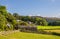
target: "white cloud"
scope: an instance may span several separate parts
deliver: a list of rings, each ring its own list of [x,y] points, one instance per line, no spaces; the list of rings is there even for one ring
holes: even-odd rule
[[[56,16],[56,17],[60,17],[60,13],[59,12]]]
[[[55,14],[57,15],[51,16],[54,17],[60,17],[60,13]]]
[[[39,14],[35,15],[38,16],[42,16]]]
[[[42,16],[39,14],[29,14],[31,15],[27,15],[30,16]]]

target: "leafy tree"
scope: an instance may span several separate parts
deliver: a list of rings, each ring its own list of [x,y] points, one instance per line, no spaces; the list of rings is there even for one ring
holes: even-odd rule
[[[48,25],[47,21],[43,18],[40,18],[36,17],[35,19],[35,23],[38,25],[43,25],[44,26]]]
[[[17,13],[13,13],[13,15],[18,21],[20,18],[20,17]]]
[[[17,22],[16,23],[16,19],[12,14],[8,13],[6,18],[9,23],[13,25],[13,28],[15,26]]]
[[[5,23],[5,20],[7,22],[5,26],[5,29],[9,28],[6,26],[9,22],[11,26],[11,27],[15,26],[16,22],[16,20],[14,16],[10,13],[8,13],[5,6],[0,6],[0,11],[1,17],[0,21],[1,20],[3,19],[3,23]],[[2,23],[2,21],[0,22]],[[1,24],[1,25],[2,25],[3,24]],[[3,27],[3,29],[4,29],[4,28]]]
[[[46,26],[48,25],[48,22],[44,19],[42,19],[43,25]]]
[[[0,6],[0,13],[5,16],[6,16],[7,12],[6,7],[4,6]]]
[[[7,21],[5,17],[4,16],[0,14],[0,29],[4,30],[5,26],[6,28],[6,22],[7,24],[6,20]]]

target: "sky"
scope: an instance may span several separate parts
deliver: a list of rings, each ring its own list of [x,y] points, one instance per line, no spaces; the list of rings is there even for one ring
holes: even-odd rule
[[[25,15],[33,16],[31,15],[36,16],[51,17],[60,17],[60,0],[0,0],[0,5],[5,5],[7,7],[7,11],[13,14],[14,13],[19,13],[17,14],[22,15],[27,16]]]

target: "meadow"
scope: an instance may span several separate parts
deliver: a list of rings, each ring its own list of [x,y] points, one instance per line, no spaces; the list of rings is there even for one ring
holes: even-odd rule
[[[60,26],[37,26],[37,29],[49,30],[60,30]]]
[[[15,32],[13,33],[2,35],[0,35],[0,39],[60,39],[60,36],[50,35],[41,34],[31,33],[19,32]],[[11,30],[11,32],[12,32],[12,31]]]
[[[17,31],[5,31],[4,33],[4,31],[0,33],[0,39],[60,39],[60,36],[54,35],[42,34],[33,33],[21,32],[19,30]],[[54,32],[60,33],[60,32],[59,28],[60,30],[60,26],[52,26],[54,27],[50,26],[37,26],[37,29],[42,29],[48,32],[51,32],[49,31]]]

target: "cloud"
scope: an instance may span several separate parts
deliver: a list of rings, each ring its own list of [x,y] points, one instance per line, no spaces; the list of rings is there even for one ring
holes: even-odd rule
[[[60,17],[60,13],[59,12],[56,16],[56,17]]]
[[[36,16],[42,16],[40,14],[36,14]]]
[[[27,15],[30,16],[42,16],[39,14],[29,14],[31,15]]]
[[[60,13],[58,13],[52,16],[53,17],[59,17],[60,19]]]

